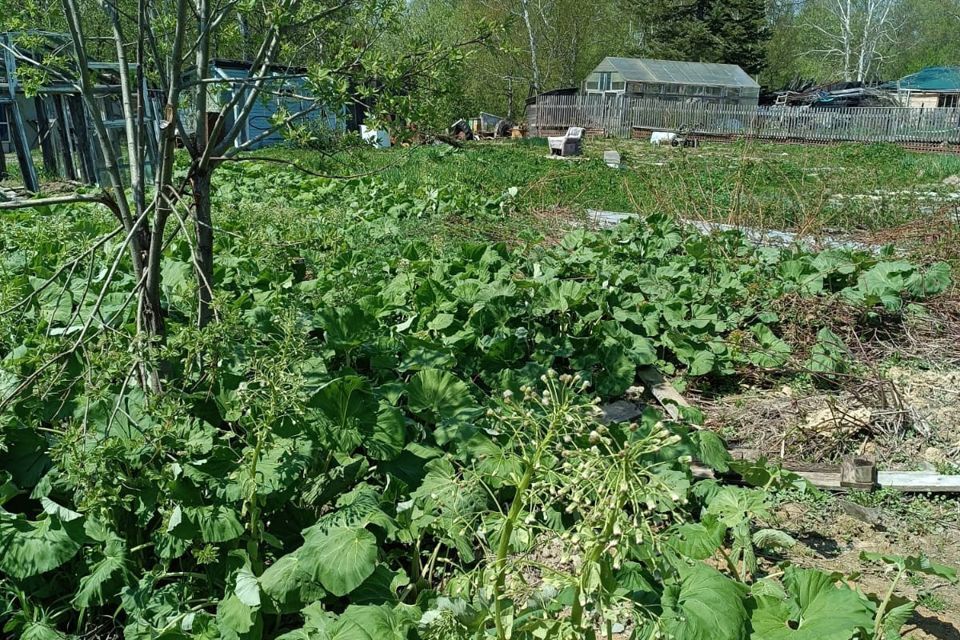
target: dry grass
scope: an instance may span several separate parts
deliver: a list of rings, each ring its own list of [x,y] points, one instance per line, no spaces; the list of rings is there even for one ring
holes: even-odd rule
[[[749,386],[737,393],[699,397],[697,403],[705,408],[708,426],[723,434],[733,446],[755,449],[769,457],[808,462],[835,462],[852,453],[874,455],[883,464],[899,466],[946,463],[960,453],[960,440],[954,431],[960,420],[960,297],[943,296],[930,302],[925,316],[893,315],[875,319],[836,300],[815,300],[785,297],[777,310],[784,319],[784,338],[794,345],[796,363],[806,362],[820,326],[828,325],[850,348],[848,371],[829,375],[809,371],[799,364],[788,371],[770,372],[744,371],[744,379]]]

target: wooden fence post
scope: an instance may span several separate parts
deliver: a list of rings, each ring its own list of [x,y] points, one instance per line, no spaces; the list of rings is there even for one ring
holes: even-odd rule
[[[97,184],[97,178],[94,151],[92,145],[86,120],[85,107],[82,100],[79,96],[69,96],[67,104],[72,122],[77,151],[86,183],[92,185]]]
[[[849,488],[868,491],[872,490],[876,487],[877,481],[877,470],[875,464],[872,460],[865,458],[850,458],[843,461],[841,467],[841,471],[840,486]]]
[[[27,190],[35,193],[39,191],[39,183],[33,162],[25,129],[25,124],[17,100],[16,61],[10,50],[11,43],[9,36],[3,36],[5,45],[4,52],[4,63],[10,101],[8,112],[8,126],[16,151],[24,185]]]
[[[76,181],[77,177],[76,169],[74,165],[69,124],[66,118],[66,111],[63,104],[63,96],[51,96],[54,103],[56,118],[56,129],[58,133],[62,154],[64,166],[64,174],[67,179]]]

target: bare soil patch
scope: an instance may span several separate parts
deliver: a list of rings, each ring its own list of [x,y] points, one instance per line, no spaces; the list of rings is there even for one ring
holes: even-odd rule
[[[859,574],[859,583],[865,592],[882,596],[889,587],[892,576],[878,566],[865,563],[859,559],[860,552],[876,552],[906,555],[923,553],[935,561],[960,567],[960,512],[956,511],[958,505],[946,502],[938,505],[941,509],[932,508],[925,514],[916,513],[916,518],[905,517],[898,509],[881,507],[881,524],[873,526],[844,514],[834,505],[824,508],[798,503],[783,503],[777,514],[781,526],[797,538],[798,544],[788,552],[787,558],[796,565],[840,572],[846,575]],[[904,630],[904,637],[912,640],[941,639],[953,640],[960,639],[960,589],[940,579],[929,577],[917,577],[900,581],[897,588],[898,594],[919,603],[916,612]],[[921,525],[920,517],[927,519],[941,516],[940,522],[928,522],[929,530],[918,530],[915,525]]]

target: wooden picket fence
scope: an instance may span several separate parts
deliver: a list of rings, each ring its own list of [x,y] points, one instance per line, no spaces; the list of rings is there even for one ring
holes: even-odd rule
[[[775,106],[756,106],[674,102],[618,96],[577,95],[573,96],[545,96],[527,107],[528,130],[535,136],[545,135],[574,126],[584,127],[589,133],[624,138],[644,135],[651,130],[674,131],[683,126],[690,127],[696,134],[730,138],[751,138],[788,142],[832,143],[837,142],[888,142],[919,148],[956,150],[960,143],[960,108],[911,108],[889,107],[818,109]]]

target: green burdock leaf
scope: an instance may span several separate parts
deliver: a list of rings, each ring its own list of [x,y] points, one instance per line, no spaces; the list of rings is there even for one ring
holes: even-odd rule
[[[688,374],[692,376],[706,375],[712,371],[716,362],[716,355],[712,352],[707,344],[703,342],[688,340],[685,335],[671,332],[666,335],[665,342],[674,352],[678,360],[688,367]]]
[[[263,591],[273,602],[279,611],[294,591],[298,590],[302,579],[299,557],[296,553],[291,553],[280,558],[265,570],[260,577],[260,584]]]
[[[302,613],[304,620],[303,628],[278,636],[277,640],[406,640],[411,629],[416,626],[422,616],[420,608],[402,605],[392,608],[388,605],[376,606],[368,605],[364,606],[350,605],[336,620],[332,614],[323,610],[318,602],[305,607]]]
[[[862,631],[872,629],[874,618],[874,607],[870,601],[845,585],[837,586],[838,576],[811,569],[801,569],[789,567],[785,572],[786,599],[771,589],[755,597],[756,605],[751,617],[752,632],[750,640],[849,640]]]
[[[306,571],[297,553],[293,552],[280,558],[265,570],[260,577],[259,581],[262,591],[269,599],[270,604],[278,613],[293,613],[299,611],[305,603],[316,601],[323,597],[325,593],[318,583],[314,581]]]
[[[25,625],[20,636],[21,640],[67,640],[68,637],[49,624],[41,621],[42,622],[30,622]]]
[[[240,522],[237,512],[233,508],[221,505],[198,507],[184,507],[182,511],[184,515],[200,532],[202,541],[210,543],[219,543],[231,541],[239,537],[245,529],[244,525]],[[181,526],[173,529],[174,536],[182,530]]]
[[[319,408],[332,427],[336,439],[344,450],[351,450],[361,441],[361,434],[372,434],[377,422],[378,404],[372,393],[369,383],[365,378],[351,375],[336,379],[326,384],[315,394],[310,403],[314,407]]]
[[[923,297],[935,295],[947,290],[951,283],[951,268],[949,264],[942,262],[938,262],[926,268],[920,273],[916,273],[906,282],[906,287],[910,294],[917,297]]]
[[[22,579],[49,571],[62,565],[74,557],[81,545],[71,534],[57,516],[50,516],[38,521],[31,521],[0,510],[0,571],[12,577]]]
[[[763,490],[725,486],[711,499],[708,506],[707,513],[716,515],[726,526],[733,527],[758,517],[766,516],[769,512],[769,502],[767,494]]]
[[[42,292],[37,298],[37,300],[41,307],[41,317],[51,325],[63,324],[69,321],[73,314],[73,300],[72,296],[69,292],[65,291],[61,293],[57,287],[50,287]]]
[[[699,376],[708,374],[712,371],[716,360],[715,355],[707,349],[697,350],[693,358],[686,363],[689,367],[688,374],[692,376]]]
[[[565,313],[585,300],[589,292],[588,286],[572,280],[562,280],[552,279],[542,287],[537,293],[535,305],[536,312],[543,314],[553,312]]]
[[[329,307],[322,310],[315,319],[315,325],[324,330],[326,343],[335,349],[342,350],[350,349],[363,344],[377,328],[377,322],[376,318],[358,305],[350,305],[345,307]]]
[[[406,615],[404,608],[393,609],[388,605],[376,606],[360,606],[352,605],[341,615],[332,633],[331,640],[406,640],[408,631],[417,623],[414,615]]]
[[[953,582],[957,582],[957,570],[949,566],[932,562],[925,555],[905,556],[872,552],[861,552],[860,559],[864,561],[876,562],[894,566],[902,570],[940,577]]]
[[[415,415],[431,424],[468,424],[481,412],[473,398],[467,385],[451,373],[435,369],[426,369],[415,374],[407,385],[408,404],[410,409]]]
[[[79,519],[83,517],[81,514],[57,503],[45,496],[39,498],[44,512],[52,516],[56,516],[61,522],[71,522]]]
[[[334,528],[365,528],[370,522],[388,530],[392,525],[390,518],[384,513],[379,504],[379,497],[375,490],[365,485],[358,485],[355,489],[341,495],[337,502],[337,508],[323,515],[312,525],[302,531],[306,543],[310,543],[327,533]]]
[[[899,309],[902,305],[901,293],[907,288],[908,279],[913,281],[915,267],[911,264],[903,261],[894,261],[879,263],[858,277],[857,289],[865,295],[868,303],[880,302],[887,308],[893,310]]]
[[[231,594],[219,602],[216,617],[216,623],[223,640],[234,640],[244,637],[258,626],[260,622],[260,617],[256,609],[244,603],[235,594]]]
[[[701,462],[720,472],[727,472],[729,469],[729,464],[731,457],[723,440],[717,435],[711,431],[701,430],[690,435],[691,439],[696,447],[696,458]]]
[[[252,608],[260,607],[261,601],[260,585],[257,578],[251,568],[248,560],[239,570],[236,575],[234,594],[244,604]]]
[[[331,529],[323,535],[313,537],[297,552],[306,572],[321,583],[326,590],[337,596],[343,596],[354,590],[374,572],[377,558],[377,545],[375,536],[367,530],[360,528],[338,528]]]
[[[398,604],[397,589],[410,583],[409,579],[403,571],[392,571],[384,565],[378,565],[373,573],[356,589],[352,592],[350,598],[352,603],[362,605]]]
[[[681,579],[679,583],[669,585],[664,591],[661,601],[663,608],[662,622],[665,630],[669,636],[686,640],[739,640],[746,637],[747,612],[743,601],[744,587],[704,564],[697,564],[692,567],[682,567],[680,571]]]
[[[783,366],[792,352],[791,346],[775,335],[767,325],[757,324],[751,328],[761,348],[750,353],[749,358],[752,363],[763,368],[775,368]]]
[[[363,435],[363,445],[370,457],[379,460],[392,460],[399,456],[406,443],[407,434],[404,415],[400,410],[381,401],[375,424],[371,433]]]
[[[81,609],[94,605],[102,604],[110,597],[117,594],[120,582],[113,579],[118,572],[122,577],[128,575],[126,549],[123,541],[118,538],[111,538],[105,545],[103,551],[103,559],[93,565],[89,574],[81,578],[79,588],[73,599],[74,606]],[[106,592],[111,583],[114,587],[112,593]]]
[[[817,335],[817,342],[812,349],[810,361],[808,366],[813,371],[829,373],[841,372],[846,369],[846,362],[848,355],[848,351],[842,339],[828,328],[822,328]]]
[[[47,448],[47,442],[33,430],[27,429],[6,430],[3,435],[3,446],[0,450],[0,467],[9,473],[14,484],[21,489],[30,489],[37,484],[50,467],[52,463],[46,452]]]
[[[20,492],[19,488],[12,482],[12,476],[6,471],[0,471],[0,507]]]
[[[260,577],[260,582],[263,592],[275,600],[283,600],[288,593],[298,587],[301,575],[299,558],[295,552],[281,557],[268,567],[264,571]]]
[[[787,549],[796,545],[796,540],[791,536],[783,531],[775,529],[765,528],[754,532],[752,536],[752,543],[755,547],[766,550],[778,549]]]
[[[727,527],[723,524],[713,515],[707,515],[698,523],[688,523],[669,528],[669,544],[682,555],[692,559],[703,560],[712,557],[721,546],[726,536]]]
[[[456,318],[453,314],[445,313],[439,313],[426,324],[430,330],[437,331],[441,331],[451,326],[454,322]]]
[[[887,610],[884,614],[882,625],[884,640],[901,640],[900,630],[912,617],[916,607],[914,602],[908,600],[904,600],[895,606]]]

